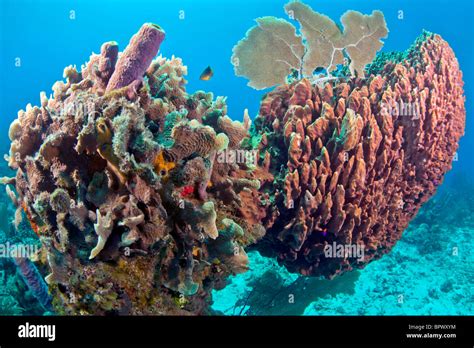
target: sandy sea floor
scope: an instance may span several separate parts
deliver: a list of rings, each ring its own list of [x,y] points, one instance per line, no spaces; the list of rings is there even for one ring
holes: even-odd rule
[[[389,254],[370,264],[363,270],[350,273],[331,281],[300,277],[289,273],[272,260],[262,257],[256,252],[249,253],[252,269],[247,273],[233,277],[231,284],[223,290],[214,292],[214,303],[213,308],[227,315],[363,315],[466,315],[474,313],[474,295],[473,291],[474,277],[474,241],[472,237],[473,229],[469,226],[452,226],[441,224],[435,221],[431,224],[423,222],[419,223],[417,218],[408,228],[401,239]]]

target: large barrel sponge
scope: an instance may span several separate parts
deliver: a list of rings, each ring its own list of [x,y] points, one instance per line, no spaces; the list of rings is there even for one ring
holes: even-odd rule
[[[266,237],[256,246],[263,252],[277,257],[289,270],[303,274],[329,277],[354,268],[360,268],[390,251],[421,206],[434,194],[444,175],[449,169],[465,127],[465,113],[462,74],[452,49],[440,36],[425,32],[407,52],[380,55],[366,70],[366,79],[352,78],[312,84],[306,79],[278,87],[263,98],[259,114],[254,122],[253,141],[259,141],[260,158],[276,178],[272,184],[262,185],[260,190],[270,195],[272,201],[264,222],[267,232]],[[340,246],[350,252],[349,245],[359,248],[357,254],[348,252],[343,255],[326,252]]]

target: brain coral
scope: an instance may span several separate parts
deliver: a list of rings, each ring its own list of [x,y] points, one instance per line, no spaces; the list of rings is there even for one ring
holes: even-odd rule
[[[365,264],[389,251],[423,203],[431,197],[449,169],[465,127],[465,114],[462,75],[452,49],[440,36],[425,32],[407,52],[379,56],[367,70],[367,78],[343,78],[320,85],[312,84],[306,79],[278,87],[264,97],[251,135],[260,152],[260,161],[275,177],[275,183],[262,185],[261,190],[271,197],[271,204],[263,221],[267,231],[265,238],[258,245],[259,249],[267,254],[274,255],[291,270],[306,275],[323,275],[329,277]],[[325,252],[336,245],[356,245],[364,251],[364,258],[349,254],[335,256]]]

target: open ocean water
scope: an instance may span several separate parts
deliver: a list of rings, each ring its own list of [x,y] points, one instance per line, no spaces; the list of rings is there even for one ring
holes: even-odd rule
[[[441,35],[453,48],[463,73],[467,115],[465,136],[461,139],[457,159],[435,196],[424,206],[391,252],[360,271],[354,271],[332,281],[304,277],[289,273],[274,261],[263,257],[255,251],[249,252],[251,268],[248,272],[232,277],[227,288],[213,292],[213,309],[228,315],[470,315],[474,314],[474,167],[473,162],[474,138],[473,132],[474,30],[474,5],[473,1],[443,0],[387,0],[306,0],[308,6],[336,20],[348,9],[370,14],[375,9],[383,12],[390,32],[384,42],[383,51],[406,50],[424,29]],[[10,143],[7,134],[9,125],[27,104],[39,104],[39,91],[50,93],[52,84],[61,78],[64,67],[75,63],[79,68],[104,41],[115,40],[123,47],[144,21],[157,23],[166,30],[167,38],[159,52],[166,57],[179,56],[188,67],[187,90],[191,92],[202,89],[227,98],[228,114],[232,119],[241,120],[247,107],[252,118],[258,113],[260,100],[266,91],[257,91],[246,86],[247,80],[235,76],[230,59],[234,45],[254,23],[255,18],[263,16],[287,17],[282,6],[288,1],[276,0],[168,0],[144,1],[42,0],[0,0],[0,151],[7,154]],[[0,314],[37,314],[39,309],[31,303],[30,309],[16,302],[16,295],[8,290],[13,270],[6,268],[0,271]],[[0,197],[0,238],[2,243],[7,242],[14,210],[2,189]],[[199,81],[200,72],[209,65],[215,70],[211,81]],[[0,168],[0,176],[12,175],[4,161]],[[26,231],[21,237],[34,243],[35,235]]]

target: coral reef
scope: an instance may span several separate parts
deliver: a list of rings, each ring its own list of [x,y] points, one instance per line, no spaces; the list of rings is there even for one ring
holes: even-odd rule
[[[18,266],[31,289],[46,305],[44,289],[31,271],[36,264],[45,277],[53,300],[54,311],[59,314],[208,314],[211,289],[225,286],[227,276],[247,270],[248,258],[243,248],[262,237],[263,225],[245,220],[244,211],[247,200],[260,197],[255,177],[261,169],[243,163],[229,162],[218,163],[215,159],[219,151],[228,149],[240,150],[240,140],[249,136],[248,125],[233,121],[228,117],[224,98],[214,99],[212,94],[200,91],[189,95],[184,88],[187,69],[178,58],[154,58],[164,37],[164,32],[156,25],[146,23],[132,39],[123,53],[118,53],[118,43],[105,42],[99,55],[93,55],[80,71],[71,65],[64,70],[65,81],[55,83],[51,99],[42,93],[40,106],[28,106],[10,126],[11,150],[6,159],[17,175],[3,180],[20,217],[24,216],[41,241],[42,249],[33,263],[19,262]],[[219,188],[225,186],[229,195],[220,195]],[[253,205],[266,210],[265,205],[258,200]]]
[[[263,257],[256,250],[248,253],[251,267],[248,272],[231,277],[226,288],[213,292],[213,309],[227,315],[429,315],[469,315],[474,310],[472,300],[474,295],[472,285],[474,274],[465,266],[472,264],[474,259],[472,234],[474,223],[472,218],[474,182],[468,172],[460,172],[459,167],[449,174],[449,178],[429,201],[423,205],[391,252],[385,255],[379,261],[368,264],[364,269],[346,273],[330,281],[289,273],[286,268],[277,264],[273,259]]]
[[[302,38],[288,22],[270,17],[262,18],[233,52],[238,59],[245,51],[264,55],[273,44],[281,48],[274,52],[285,57],[242,61],[238,69],[248,69],[252,87],[261,88],[292,80],[265,95],[252,126],[247,112],[242,123],[232,120],[227,114],[226,99],[201,91],[190,94],[185,89],[187,69],[179,58],[155,57],[164,39],[164,30],[153,24],[145,23],[121,54],[117,42],[108,42],[79,69],[71,65],[64,70],[64,81],[55,82],[51,98],[41,93],[39,106],[27,105],[10,127],[11,153],[5,158],[15,175],[1,180],[15,209],[15,220],[6,233],[20,233],[27,223],[43,246],[32,261],[17,260],[18,275],[23,275],[22,287],[49,308],[48,296],[52,295],[52,309],[59,314],[83,314],[182,315],[211,313],[211,292],[226,287],[228,276],[245,273],[251,266],[247,252],[251,247],[276,258],[292,272],[330,278],[371,262],[390,251],[420,207],[433,195],[448,170],[464,130],[465,115],[462,75],[451,47],[437,35],[424,33],[406,53],[380,54],[368,68],[387,31],[383,17],[378,11],[367,17],[351,11],[342,17],[345,30],[341,32],[333,22],[300,3],[292,2],[285,8],[301,24]],[[324,249],[333,245],[354,245],[366,252],[362,255],[327,256]],[[253,299],[247,314],[256,314],[272,298]],[[345,53],[350,59],[339,74],[334,69]],[[312,21],[332,33],[329,37],[311,29]],[[322,64],[329,75],[322,79],[312,73]],[[282,59],[292,60],[271,70],[267,66]],[[326,287],[328,280],[317,280],[315,287]],[[44,275],[50,294],[40,279]],[[268,285],[265,279],[254,287]]]
[[[430,198],[443,180],[444,174],[449,170],[465,125],[465,115],[462,74],[452,50],[440,36],[425,32],[408,51],[384,62],[377,61],[366,70],[372,73],[366,79],[353,78],[341,83],[329,80],[322,88],[306,79],[278,87],[264,97],[252,131],[252,137],[260,154],[259,164],[267,166],[275,178],[275,183],[262,185],[260,190],[270,196],[272,203],[266,217],[262,220],[267,230],[264,240],[257,247],[267,255],[275,255],[292,271],[308,275],[322,275],[329,277],[354,268],[359,268],[390,251],[422,204]],[[353,245],[364,250],[364,257],[326,255],[325,250],[334,245]]]

